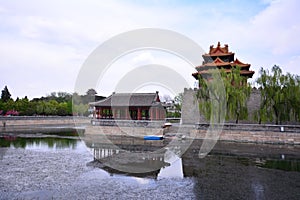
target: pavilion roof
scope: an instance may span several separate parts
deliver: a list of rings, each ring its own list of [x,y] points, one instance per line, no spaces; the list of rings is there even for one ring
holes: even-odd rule
[[[204,61],[203,61],[202,65],[196,67],[197,72],[193,73],[192,76],[193,76],[197,79],[198,79],[198,75],[204,75],[206,78],[210,76],[206,76],[212,73],[211,72],[210,69],[224,69],[226,73],[230,73],[233,67],[234,68],[239,67],[241,68],[240,73],[240,75],[246,76],[249,78],[251,78],[255,72],[250,70],[249,70],[251,65],[247,63],[244,63],[237,59],[237,57],[234,61],[234,53],[230,52],[227,44],[225,44],[222,48],[220,42],[218,42],[217,46],[211,45],[210,48],[209,53],[204,54],[203,57]]]
[[[199,71],[192,74],[192,76],[195,76],[193,77],[198,78],[198,75],[207,75],[211,74],[211,71],[207,70],[201,70],[203,71]],[[244,75],[247,76],[252,77],[255,72],[254,71],[244,70],[240,70],[240,75]],[[229,73],[233,70],[229,69],[224,69],[225,73]]]
[[[242,68],[245,67],[250,67],[250,64],[244,63],[237,59],[237,58],[234,60],[235,61],[230,64],[233,66],[238,66]]]
[[[152,106],[157,104],[160,103],[160,98],[159,100],[158,92],[154,93],[114,93],[108,97],[100,101],[90,103],[90,105],[107,107],[122,106]]]
[[[196,67],[197,70],[206,69],[208,67],[220,67],[229,66],[234,67],[238,66],[242,68],[247,67],[249,68],[250,66],[250,64],[247,64],[242,62],[236,58],[233,62],[225,62],[221,59],[218,57],[212,62],[204,63],[203,65],[199,66]]]
[[[215,46],[213,45],[210,46],[210,50],[208,54],[207,53],[202,56],[219,56],[232,55],[235,53],[230,52],[228,46],[228,44],[225,44],[224,47],[221,47],[220,41],[219,43],[218,41],[217,47],[213,47]]]
[[[196,67],[196,69],[200,70],[202,68],[210,67],[225,66],[229,66],[232,64],[229,62],[225,62],[221,59],[218,57],[212,62],[204,63],[203,65],[199,66]]]

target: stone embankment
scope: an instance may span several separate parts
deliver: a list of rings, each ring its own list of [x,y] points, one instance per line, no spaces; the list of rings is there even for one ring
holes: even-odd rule
[[[149,135],[163,135],[163,130],[162,128],[154,127],[138,127],[120,126],[87,126],[85,130],[85,135],[95,135],[99,134],[104,135],[123,135],[139,137]]]
[[[91,121],[90,118],[85,117],[59,116],[15,116],[13,117],[0,117],[0,133],[9,134],[20,133],[30,133],[37,132],[42,133],[67,131],[72,130],[76,127],[80,127],[88,125]]]
[[[19,126],[33,126],[54,125],[68,125],[81,124],[85,124],[90,123],[90,118],[84,117],[61,116],[14,116],[11,116],[7,117],[0,117],[0,127]]]
[[[177,135],[184,135],[188,137],[199,139],[209,139],[209,135],[207,131],[210,124],[204,123],[185,125],[174,125],[164,129],[158,126],[140,124],[134,123],[134,127],[131,122],[127,127],[123,124],[105,125],[107,126],[95,125],[91,125],[91,119],[84,117],[44,117],[0,117],[0,132],[5,133],[11,133],[22,130],[22,131],[26,130],[30,131],[35,130],[72,128],[77,127],[84,126],[86,134],[124,135],[132,136],[161,135],[163,134],[171,136]],[[221,131],[217,134],[219,135],[218,139],[223,141],[246,142],[260,143],[283,144],[300,145],[300,126],[294,125],[269,125],[247,124],[226,124],[223,125]]]
[[[216,134],[218,139],[223,141],[242,142],[260,143],[277,144],[283,144],[300,145],[300,126],[294,125],[282,125],[284,126],[276,125],[270,125],[248,124],[225,124],[215,128],[211,128],[211,130],[221,130],[218,132],[211,131],[211,135]],[[204,123],[193,125],[173,126],[165,130],[165,134],[169,135],[182,134],[192,138],[199,139],[207,139],[211,138],[208,131],[210,124]]]

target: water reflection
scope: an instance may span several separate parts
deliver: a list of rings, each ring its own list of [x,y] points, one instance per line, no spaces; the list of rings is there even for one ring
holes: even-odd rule
[[[164,159],[167,163],[171,164],[170,165],[160,169],[160,171],[157,178],[159,179],[166,178],[182,178],[184,177],[183,168],[182,157],[181,159],[178,155],[171,151],[167,150],[164,156],[165,156]]]
[[[41,188],[46,188],[50,185],[56,186],[49,189],[49,197],[53,196],[52,191],[59,191],[58,199],[82,199],[90,197],[97,199],[132,199],[132,197],[150,199],[154,196],[163,199],[263,199],[300,199],[299,192],[300,175],[299,171],[300,151],[298,146],[290,146],[243,144],[219,142],[211,153],[203,159],[198,158],[199,147],[202,145],[200,140],[194,141],[188,150],[180,157],[181,151],[180,143],[166,147],[166,141],[149,142],[133,138],[114,138],[115,149],[100,140],[96,142],[90,141],[84,143],[76,139],[65,138],[57,136],[47,137],[43,136],[26,138],[18,137],[5,137],[0,138],[0,150],[0,156],[8,152],[0,163],[0,167],[5,173],[0,181],[1,189],[0,196],[9,197],[15,193],[22,192],[14,199],[20,199],[30,191],[33,195],[26,199],[32,199]],[[106,165],[112,157],[122,164],[124,168],[138,169],[137,171],[130,173],[112,168]],[[139,168],[147,167],[152,169],[157,166],[157,170],[142,173],[138,173]],[[130,157],[131,153],[138,153],[145,156],[136,161],[134,157]],[[95,159],[85,150],[86,146],[93,152]],[[70,149],[70,151],[53,152],[53,150]],[[28,153],[26,149],[40,149]],[[74,149],[81,149],[75,153]],[[154,153],[149,156],[149,151]]]
[[[31,149],[49,150],[70,149],[76,149],[78,144],[79,140],[75,139],[56,137],[21,137],[7,136],[3,136],[5,137],[0,137],[0,147],[18,148]]]
[[[124,151],[109,149],[101,149],[97,148],[92,150],[94,152],[94,156],[95,160],[92,165],[99,167],[113,174],[124,174],[133,176],[138,177],[152,177],[157,179],[168,178],[184,178],[182,159],[172,151],[167,150],[163,153],[157,154],[144,154],[141,160],[137,160],[131,159],[126,158],[126,162],[121,163],[126,166],[125,169],[131,168],[130,169],[135,172],[131,173],[127,171],[121,171],[107,165],[109,159],[111,159],[113,155],[115,160],[117,156],[121,156],[123,161],[125,160],[123,156]],[[157,170],[150,170],[155,169]]]
[[[287,171],[296,171],[300,172],[300,164],[299,160],[273,160],[265,159],[255,164],[257,165],[257,166],[265,168],[274,169],[282,170]]]
[[[100,163],[97,166],[108,171],[113,174],[126,174],[131,176],[142,177],[150,176],[158,179],[167,178],[200,177],[209,171],[210,165],[212,169],[217,168],[223,168],[229,163],[243,167],[247,166],[274,169],[288,171],[300,171],[300,156],[297,149],[277,147],[276,145],[270,146],[259,144],[242,144],[218,142],[214,150],[208,156],[203,159],[198,158],[198,153],[201,142],[200,140],[194,141],[190,148],[182,155],[180,146],[167,146],[161,141],[157,141],[147,144],[139,139],[131,138],[127,140],[123,140],[120,138],[115,137],[109,139],[114,142],[115,148],[99,141],[95,142],[86,143],[93,153],[96,161],[93,161]],[[262,188],[257,181],[251,186],[258,196],[259,192]],[[281,155],[284,151],[291,152],[283,159]],[[136,153],[143,156],[138,158],[133,156]],[[117,168],[113,167],[117,164],[121,166]],[[142,173],[146,171],[150,173]]]

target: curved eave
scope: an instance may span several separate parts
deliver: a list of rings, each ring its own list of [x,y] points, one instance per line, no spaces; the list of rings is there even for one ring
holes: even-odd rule
[[[214,53],[210,54],[206,53],[201,56],[205,57],[218,57],[227,56],[231,56],[235,54],[231,52],[227,53]]]
[[[253,71],[249,71],[241,70],[240,74],[243,76],[249,76],[247,77],[252,78],[255,72]]]
[[[211,72],[207,70],[202,70],[204,71],[199,71],[192,74],[193,77],[198,80],[198,76],[200,75],[203,76],[210,75],[211,73]],[[255,72],[253,71],[241,70],[240,73],[241,76],[246,76],[250,78],[252,78]],[[231,71],[231,69],[225,69],[225,73],[230,73]]]
[[[196,70],[199,71],[210,69],[214,69],[219,68],[219,69],[223,67],[231,67],[231,64],[229,63],[216,63],[218,64],[214,63],[206,63],[206,64],[199,66],[196,67]]]
[[[234,67],[246,68],[250,68],[251,65],[249,64],[239,64],[231,63],[231,66]]]

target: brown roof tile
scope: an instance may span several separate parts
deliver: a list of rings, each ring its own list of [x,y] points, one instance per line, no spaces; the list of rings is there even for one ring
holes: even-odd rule
[[[106,107],[115,106],[152,106],[157,103],[161,101],[159,101],[158,93],[113,93],[113,94],[106,98],[106,99],[96,102],[90,103],[90,105],[99,106],[108,106]]]

